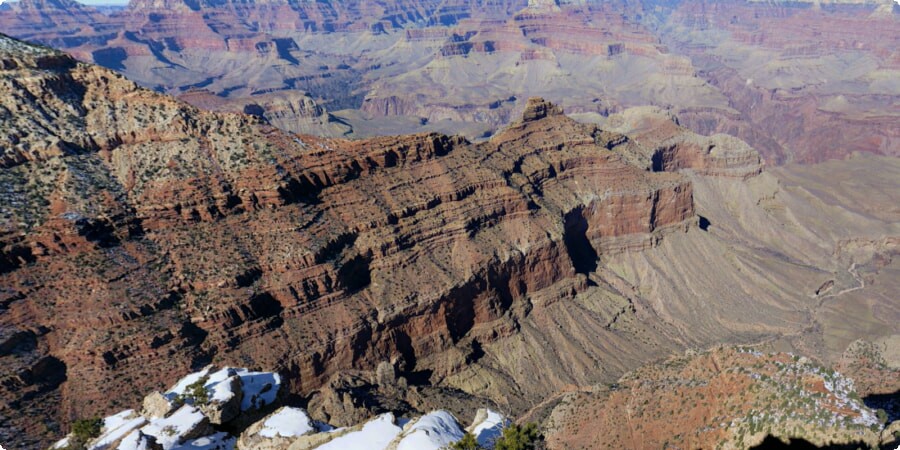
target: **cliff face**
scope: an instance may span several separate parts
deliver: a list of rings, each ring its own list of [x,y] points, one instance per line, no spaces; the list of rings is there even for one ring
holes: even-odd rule
[[[896,156],[898,133],[890,124],[897,121],[897,110],[891,105],[897,94],[896,71],[900,69],[897,49],[900,44],[900,33],[896,33],[900,10],[886,1],[768,4],[727,0],[683,2],[668,15],[658,30],[662,41],[675,51],[690,57],[701,78],[720,89],[738,114],[729,116],[703,108],[679,114],[686,126],[705,134],[724,132],[741,137],[762,153],[772,163],[795,161],[806,163],[841,157],[849,149]],[[734,59],[735,49],[743,56]]]
[[[853,333],[841,328],[844,305],[865,304],[886,313],[860,319],[868,329],[897,333],[892,291],[896,286],[897,226],[891,211],[865,202],[893,198],[854,197],[852,192],[816,204],[809,213],[811,195],[759,170],[758,155],[738,140],[717,144],[664,120],[659,111],[645,111],[602,126],[580,124],[561,114],[560,108],[540,99],[527,100],[517,122],[482,143],[434,133],[352,141],[288,134],[250,115],[211,113],[140,88],[110,71],[4,37],[0,38],[0,71],[3,150],[0,177],[0,359],[9,370],[0,382],[1,439],[35,446],[77,418],[106,413],[209,363],[279,371],[289,392],[307,401],[314,418],[349,424],[378,408],[353,395],[370,388],[353,377],[360,371],[391,373],[406,380],[408,396],[377,388],[378,396],[424,412],[461,396],[519,414],[560,390],[616,380],[621,374],[682,347],[783,336],[783,343],[826,355]],[[850,210],[838,206],[845,197],[862,199]],[[831,294],[845,293],[840,302],[827,302]]]
[[[307,393],[344,368],[373,368],[379,361],[393,360],[402,373],[415,373],[423,383],[452,376],[478,346],[517,331],[516,316],[525,313],[527,296],[572,280],[596,265],[597,254],[613,253],[664,231],[689,227],[693,219],[691,184],[685,177],[670,173],[649,173],[626,162],[619,152],[630,144],[620,136],[575,123],[541,100],[530,103],[523,121],[481,145],[437,134],[349,141],[287,135],[248,116],[211,114],[144,90],[105,69],[81,64],[52,51],[29,47],[4,37],[2,48],[4,129],[2,250],[3,324],[14,332],[5,339],[5,359],[13,369],[3,383],[6,405],[28,413],[4,432],[39,436],[46,432],[27,418],[48,415],[62,421],[108,408],[108,391],[127,392],[169,380],[170,373],[212,360],[239,361],[285,370],[294,393]],[[587,289],[582,280],[571,289]]]

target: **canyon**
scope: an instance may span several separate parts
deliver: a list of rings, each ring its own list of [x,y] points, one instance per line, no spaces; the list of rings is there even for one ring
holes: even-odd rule
[[[123,7],[92,7],[70,0],[22,0],[0,4],[0,364],[0,443],[13,448],[45,448],[71,432],[76,419],[108,417],[96,447],[129,446],[170,450],[182,445],[248,448],[316,448],[339,436],[327,427],[342,428],[350,437],[369,429],[388,430],[384,448],[399,448],[419,420],[445,446],[488,413],[539,426],[548,448],[659,448],[667,446],[752,448],[771,439],[895,447],[900,417],[900,259],[900,6],[889,0],[784,1],[704,0],[659,1],[517,0],[281,1],[135,0]],[[185,407],[182,413],[206,424],[168,440],[158,430],[174,419],[184,376],[225,367],[230,379],[249,372],[278,378],[277,397],[242,412]],[[279,413],[311,428],[273,440],[260,434]]]
[[[173,95],[200,107],[257,114],[288,131],[330,136],[360,137],[433,131],[481,140],[519,118],[529,96],[551,98],[569,113],[591,120],[637,106],[652,105],[671,110],[686,127],[702,134],[727,133],[747,141],[770,164],[822,162],[860,152],[897,156],[898,141],[896,100],[900,67],[899,5],[890,0],[758,2],[744,0],[616,1],[504,1],[295,2],[279,1],[223,3],[174,0],[133,2],[120,11],[106,12],[71,1],[20,0],[0,13],[0,32],[67,51],[78,59],[118,70],[143,86]]]
[[[287,397],[306,408],[313,420],[351,427],[383,412],[421,414],[444,408],[462,419],[487,406],[517,418],[575,388],[609,384],[635,369],[678,352],[723,343],[756,343],[768,349],[795,352],[837,365],[848,346],[863,338],[888,349],[896,348],[899,222],[895,187],[900,168],[895,158],[858,153],[846,161],[767,168],[754,148],[733,136],[701,136],[678,124],[671,111],[656,107],[630,108],[591,123],[576,122],[550,101],[531,97],[514,123],[479,142],[432,132],[354,140],[290,134],[257,115],[206,111],[141,87],[111,70],[80,62],[60,52],[0,36],[0,112],[3,142],[0,203],[0,358],[8,369],[0,385],[0,440],[37,449],[62,436],[74,419],[111,414],[209,364],[278,371]],[[868,394],[889,394],[898,363],[895,355],[885,351],[886,375],[864,370]],[[832,187],[841,176],[853,181]]]

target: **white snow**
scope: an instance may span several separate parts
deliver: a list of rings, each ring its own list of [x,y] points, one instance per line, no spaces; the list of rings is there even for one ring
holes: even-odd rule
[[[188,405],[184,405],[167,418],[155,419],[140,430],[144,433],[155,437],[158,443],[162,445],[165,450],[169,450],[181,442],[182,436],[201,423],[205,417],[198,409]]]
[[[235,376],[239,377],[242,385],[243,395],[241,407],[242,411],[261,408],[275,401],[281,382],[281,378],[277,373],[267,372],[255,372],[243,369],[226,368],[213,372],[208,368],[188,375],[183,378],[164,395],[171,401],[179,395],[183,394],[189,385],[194,383],[207,376],[204,386],[210,395],[210,400],[224,403],[231,399],[235,394],[230,387],[230,379]]]
[[[242,411],[263,407],[274,402],[280,387],[281,377],[277,373],[267,372],[252,372],[245,369],[238,369],[237,374],[240,378],[242,383],[243,395],[241,406]]]
[[[134,430],[122,440],[116,450],[151,450],[150,443],[147,437],[138,430]]]
[[[231,389],[230,384],[230,379],[238,374],[239,369],[225,368],[211,373],[211,368],[206,368],[200,371],[190,374],[180,380],[165,394],[166,398],[172,401],[178,396],[184,394],[188,386],[206,377],[204,386],[210,395],[210,400],[224,403],[231,399],[235,394]]]
[[[205,368],[198,372],[192,373],[184,377],[175,384],[165,396],[170,400],[172,400],[178,395],[183,394],[188,386],[196,382],[205,376],[210,374],[210,368]]]
[[[264,422],[264,426],[259,433],[262,437],[273,438],[277,436],[288,437],[300,436],[312,432],[318,431],[305,411],[301,409],[289,407],[282,408],[271,416]]]
[[[133,410],[126,410],[104,419],[104,425],[102,434],[89,446],[89,450],[105,450],[111,447],[115,443],[133,431],[146,424],[147,421]]]
[[[171,450],[234,450],[236,439],[223,431],[212,435],[191,440],[171,448]]]
[[[446,411],[439,410],[430,413],[416,420],[403,434],[397,450],[438,450],[461,439],[464,433],[453,415]]]
[[[391,442],[401,432],[401,428],[396,424],[393,414],[389,413],[385,413],[366,423],[360,431],[352,432],[340,436],[317,448],[317,450],[384,450]]]
[[[224,403],[230,400],[235,394],[231,389],[231,378],[237,374],[237,370],[229,368],[225,368],[210,375],[205,385],[206,389],[211,392],[210,400]]]
[[[68,446],[69,442],[69,436],[66,436],[66,437],[58,441],[52,446],[49,448],[54,449],[58,449],[63,448]]]
[[[105,431],[113,430],[119,427],[133,418],[137,415],[133,409],[129,409],[120,412],[114,415],[104,418],[104,422],[103,426]]]
[[[509,422],[504,416],[489,409],[487,411],[487,418],[483,421],[475,425],[471,432],[476,438],[479,445],[488,449],[492,449],[495,440],[501,436],[503,428],[507,426]]]

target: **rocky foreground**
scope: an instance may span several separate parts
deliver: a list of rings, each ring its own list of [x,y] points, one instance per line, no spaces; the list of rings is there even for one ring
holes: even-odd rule
[[[642,368],[626,375],[615,384],[565,394],[550,414],[546,426],[550,431],[550,447],[562,449],[583,448],[712,448],[735,449],[755,448],[770,436],[788,443],[791,439],[807,441],[817,447],[842,446],[868,448],[894,448],[900,441],[900,422],[883,410],[878,411],[866,405],[849,377],[799,356],[783,353],[765,353],[749,348],[716,348],[705,352],[693,352]],[[900,371],[880,367],[881,381],[895,384]]]
[[[141,88],[116,73],[2,36],[0,40],[0,303],[0,359],[7,369],[0,380],[0,440],[38,449],[66,432],[75,419],[112,414],[140,401],[140,396],[207,365],[264,368],[281,374],[286,395],[303,404],[310,417],[340,427],[353,427],[385,411],[412,418],[439,409],[467,418],[484,406],[517,417],[563,391],[615,381],[624,373],[688,347],[704,348],[719,342],[765,341],[826,360],[837,357],[856,338],[889,339],[897,333],[898,227],[893,210],[872,204],[892,195],[832,198],[795,187],[787,176],[766,172],[753,148],[731,137],[695,135],[658,110],[628,113],[600,125],[577,123],[544,99],[529,99],[519,120],[483,143],[434,133],[351,141],[289,134],[252,115],[210,113]],[[881,167],[860,182],[878,182],[891,173],[892,161],[863,162]],[[847,329],[843,317],[872,310],[878,313],[853,318],[858,327]]]
[[[336,428],[324,423],[312,420],[303,408],[281,406],[285,392],[279,374],[253,371],[245,369],[207,367],[183,378],[165,393],[155,392],[144,398],[141,410],[128,409],[103,419],[100,429],[88,437],[73,433],[52,445],[51,449],[83,448],[89,450],[234,450],[327,450],[367,449],[372,450],[439,450],[461,439],[466,432],[471,433],[483,448],[491,448],[508,420],[496,412],[484,409],[479,410],[472,424],[464,430],[453,415],[446,411],[437,411],[409,419],[395,417],[392,413],[386,413],[354,426]]]
[[[749,348],[718,347],[705,352],[690,352],[624,375],[617,383],[569,392],[530,412],[525,419],[540,419],[549,449],[595,448],[654,448],[677,447],[740,449],[758,446],[766,439],[802,439],[817,445],[857,445],[873,448],[892,448],[900,438],[900,420],[892,423],[887,411],[870,409],[859,396],[852,379],[808,359],[786,353],[765,353]],[[243,369],[208,367],[182,378],[166,392],[154,392],[144,398],[141,408],[125,410],[103,419],[87,438],[76,431],[49,447],[53,450],[83,448],[90,450],[441,450],[462,439],[465,433],[471,433],[482,449],[491,449],[511,421],[495,411],[480,408],[465,430],[451,412],[440,410],[410,417],[388,412],[339,428],[312,419],[304,408],[288,406],[280,375]],[[900,372],[875,364],[866,364],[871,371],[878,372],[882,380],[898,379]],[[867,356],[877,358],[881,350],[869,346]],[[864,365],[862,354],[847,357]]]

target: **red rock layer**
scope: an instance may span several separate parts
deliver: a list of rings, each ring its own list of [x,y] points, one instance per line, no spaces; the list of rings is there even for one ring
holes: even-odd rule
[[[3,156],[0,237],[0,324],[12,332],[3,336],[1,360],[10,370],[0,382],[4,416],[13,418],[1,431],[23,442],[55,433],[52,425],[116,408],[115,402],[168,383],[195,366],[212,361],[281,370],[295,393],[308,394],[342,369],[373,369],[380,361],[395,360],[403,374],[430,373],[436,380],[458,372],[466,359],[473,329],[486,342],[515,332],[515,326],[495,326],[523,307],[527,296],[588,270],[597,257],[652,238],[659,230],[687,228],[694,220],[691,183],[680,174],[647,172],[622,158],[627,139],[565,118],[556,107],[537,100],[530,102],[523,121],[477,146],[460,138],[431,134],[352,141],[289,135],[246,116],[210,114],[139,88],[113,73],[42,50],[35,56],[4,52],[0,81],[9,88],[0,99],[2,110],[21,112],[4,126],[19,133]],[[482,324],[499,331],[483,335]]]

